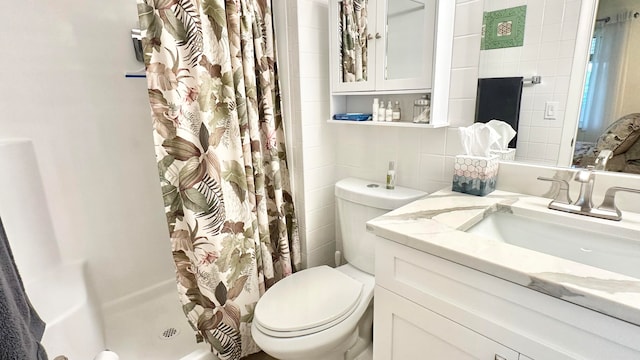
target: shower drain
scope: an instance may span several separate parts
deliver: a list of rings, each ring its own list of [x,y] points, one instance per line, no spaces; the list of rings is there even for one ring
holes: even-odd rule
[[[169,328],[164,329],[160,335],[159,336],[160,339],[165,340],[169,340],[178,335],[179,334],[179,330],[173,327],[169,327]]]

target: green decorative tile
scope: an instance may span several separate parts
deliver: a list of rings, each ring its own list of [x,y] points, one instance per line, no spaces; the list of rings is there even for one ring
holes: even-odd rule
[[[522,46],[523,44],[526,13],[526,5],[522,6],[505,9],[484,13],[481,45],[481,49],[484,50]]]

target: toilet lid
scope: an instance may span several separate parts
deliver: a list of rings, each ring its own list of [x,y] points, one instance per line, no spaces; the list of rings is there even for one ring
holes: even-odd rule
[[[285,337],[296,336],[313,333],[334,325],[350,315],[354,310],[360,299],[363,287],[362,283],[337,270],[327,266],[321,266],[308,269],[294,274],[282,280],[269,289],[257,303],[254,314],[254,321],[259,328],[273,336]]]

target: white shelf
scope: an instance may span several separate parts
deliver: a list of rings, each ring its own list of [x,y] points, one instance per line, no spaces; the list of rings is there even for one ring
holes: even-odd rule
[[[377,126],[398,127],[421,128],[437,128],[448,127],[448,123],[429,124],[406,122],[384,122],[362,121],[336,120],[331,119],[326,121],[329,123],[340,124],[354,125],[369,126]]]

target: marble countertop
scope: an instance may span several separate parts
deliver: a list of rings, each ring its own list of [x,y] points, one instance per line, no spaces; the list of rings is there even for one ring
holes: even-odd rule
[[[640,214],[625,212],[621,222],[593,218],[547,209],[550,199],[496,190],[487,196],[481,197],[442,190],[367,222],[367,229],[378,236],[492,275],[529,288],[640,326],[640,279],[535,251],[464,232],[493,212],[504,212],[572,226],[601,233],[616,234],[640,245]]]

